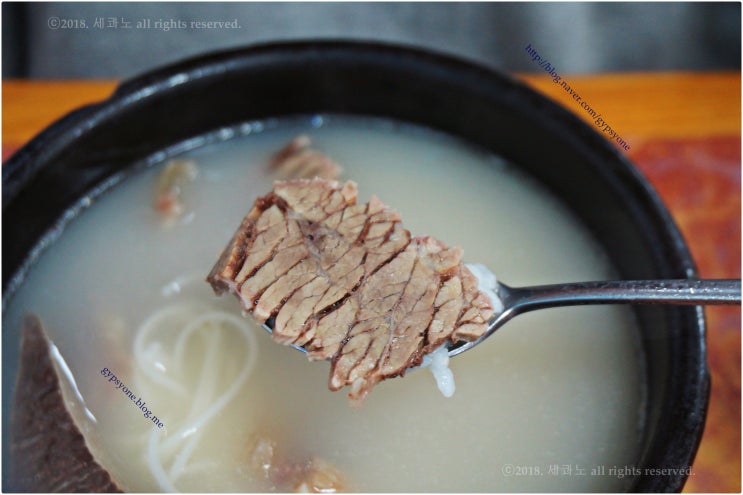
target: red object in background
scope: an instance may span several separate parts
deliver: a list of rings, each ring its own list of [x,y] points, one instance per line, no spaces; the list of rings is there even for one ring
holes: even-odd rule
[[[701,278],[741,278],[741,140],[738,136],[697,139],[647,141],[629,156],[651,182],[671,211],[689,246]],[[720,486],[721,480],[740,485],[741,469],[740,463],[730,463],[730,459],[740,458],[741,444],[741,330],[741,307],[706,307],[708,360],[712,377],[711,397],[703,439],[684,492],[734,490],[733,486]]]

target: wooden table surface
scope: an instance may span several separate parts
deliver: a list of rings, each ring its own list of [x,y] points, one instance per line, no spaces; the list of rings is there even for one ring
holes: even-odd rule
[[[668,206],[687,240],[703,278],[739,278],[741,274],[741,80],[740,72],[689,73],[613,74],[594,76],[563,76],[569,86],[614,129],[629,146],[627,155],[650,180]],[[707,308],[709,362],[712,374],[712,392],[705,433],[684,492],[741,492],[741,313],[739,307]],[[103,99],[113,91],[116,81],[4,81],[2,85],[2,151],[3,161],[44,127],[78,106]],[[535,89],[561,102],[567,108],[596,127],[588,113],[559,85],[543,75],[518,76]]]

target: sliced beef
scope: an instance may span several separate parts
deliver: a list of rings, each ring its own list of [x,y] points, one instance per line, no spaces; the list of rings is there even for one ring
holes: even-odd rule
[[[269,168],[278,173],[283,179],[312,178],[317,177],[325,179],[336,179],[340,176],[341,168],[336,162],[321,152],[312,148],[311,139],[305,135],[299,135],[274,154],[269,161]]]
[[[400,216],[375,197],[365,204],[357,204],[356,184],[313,179],[276,182],[272,193],[258,199],[207,278],[216,292],[230,291],[238,297],[242,304],[261,323],[273,319],[273,337],[277,342],[305,346],[311,359],[332,359],[329,389],[336,390],[350,384],[352,400],[362,400],[376,383],[386,378],[403,375],[406,369],[420,364],[422,357],[447,341],[472,340],[483,334],[493,313],[489,297],[477,289],[477,278],[461,263],[462,249],[448,247],[432,237],[414,237],[402,226]]]
[[[23,331],[19,373],[13,403],[11,435],[11,459],[10,486],[3,488],[11,491],[30,492],[121,492],[106,470],[97,463],[88,449],[84,439],[65,406],[60,386],[60,382],[53,365],[48,342],[38,317],[30,315],[25,318]]]

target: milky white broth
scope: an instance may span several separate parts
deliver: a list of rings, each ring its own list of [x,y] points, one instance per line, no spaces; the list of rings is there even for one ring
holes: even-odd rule
[[[560,202],[497,158],[444,135],[417,128],[348,117],[317,117],[235,128],[249,134],[198,148],[185,154],[197,162],[201,173],[183,197],[194,214],[173,228],[163,229],[151,207],[153,185],[159,166],[132,175],[98,199],[76,219],[31,270],[3,316],[5,331],[17,331],[23,312],[37,312],[74,376],[94,423],[78,404],[74,410],[93,452],[125,490],[159,491],[146,465],[146,436],[155,426],[99,373],[108,367],[142,398],[165,425],[189,406],[136,377],[132,357],[134,331],[152,313],[172,302],[198,300],[240,315],[238,301],[230,294],[217,299],[203,280],[257,196],[268,193],[276,176],[265,173],[265,161],[275,150],[302,131],[309,134],[316,146],[344,166],[342,178],[358,182],[360,201],[375,194],[402,214],[404,225],[415,234],[428,234],[464,249],[466,261],[484,263],[511,286],[612,278],[616,276],[597,244]],[[349,407],[345,390],[331,393],[327,388],[328,362],[308,362],[300,352],[273,343],[267,334],[251,321],[258,352],[256,367],[234,401],[208,427],[192,461],[217,460],[215,467],[181,476],[177,488],[190,491],[266,491],[272,488],[246,466],[246,444],[257,431],[275,438],[282,450],[300,458],[316,455],[338,467],[356,491],[614,491],[626,488],[628,477],[590,475],[593,467],[633,466],[637,458],[641,417],[643,376],[636,324],[628,308],[605,306],[543,310],[518,317],[483,344],[451,361],[457,386],[454,398],[443,398],[427,370],[379,383],[359,411]],[[237,337],[222,343],[220,360],[233,368],[242,360],[246,345]],[[183,275],[197,278],[179,294],[163,295],[162,288]],[[189,358],[198,371],[203,352],[191,349]]]

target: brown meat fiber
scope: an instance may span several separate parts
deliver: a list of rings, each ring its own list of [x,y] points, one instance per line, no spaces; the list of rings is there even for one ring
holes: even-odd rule
[[[272,192],[256,201],[207,279],[218,294],[226,290],[236,294],[244,307],[262,324],[271,319],[274,339],[279,343],[303,346],[311,359],[331,359],[330,389],[335,390],[351,384],[350,398],[361,401],[379,380],[404,374],[405,370],[419,364],[424,354],[431,352],[446,341],[473,340],[485,332],[493,310],[489,298],[477,289],[477,280],[461,262],[462,249],[450,247],[431,237],[414,237],[402,226],[400,216],[373,196],[368,203],[358,204],[356,184],[315,179],[276,182]]]

